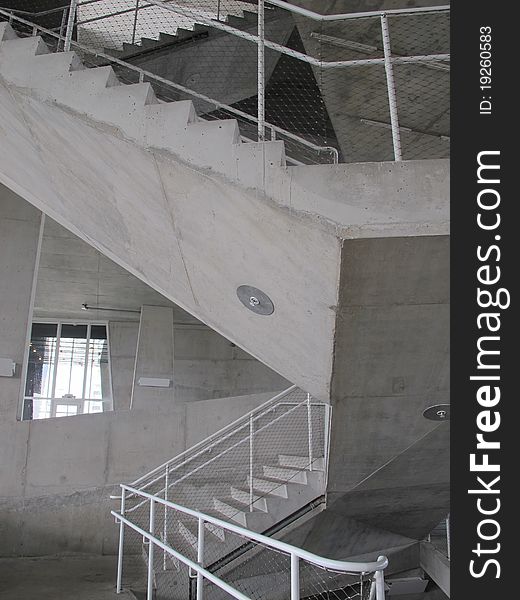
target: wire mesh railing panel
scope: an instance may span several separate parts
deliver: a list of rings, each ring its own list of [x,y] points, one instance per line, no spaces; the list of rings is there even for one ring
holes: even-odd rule
[[[319,566],[306,561],[301,561],[300,570],[300,592],[301,598],[316,600],[368,600],[370,596],[370,592],[372,584],[372,575],[367,574],[336,572]]]
[[[291,560],[289,554],[270,548],[251,540],[246,536],[242,536],[235,533],[225,532],[231,542],[237,549],[234,554],[221,561],[211,564],[211,571],[223,581],[249,598],[256,600],[281,600],[290,596],[290,582]],[[213,584],[205,583],[205,597],[216,600],[222,598],[221,590]]]
[[[45,0],[31,0],[24,7],[34,25],[51,29],[55,36],[46,36],[52,50],[62,50],[70,36],[89,51],[80,51],[88,67],[108,64],[106,53],[123,62],[111,63],[125,84],[149,79],[163,101],[192,100],[199,116],[207,120],[237,118],[243,141],[283,140],[289,164],[378,161],[408,159],[443,158],[449,156],[449,11],[441,8],[419,13],[404,12],[322,21],[266,3],[264,12],[258,10],[258,0],[80,0],[75,20],[70,21],[67,3],[56,10]],[[34,35],[31,27],[12,18],[20,35]]]

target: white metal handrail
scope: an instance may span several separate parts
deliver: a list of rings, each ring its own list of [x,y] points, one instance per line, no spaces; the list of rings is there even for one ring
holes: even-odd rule
[[[147,599],[151,600],[153,592],[153,546],[156,546],[197,572],[197,600],[203,600],[203,580],[206,579],[239,600],[249,600],[247,596],[204,568],[204,532],[206,523],[237,535],[246,540],[254,542],[264,548],[271,549],[289,556],[291,560],[290,585],[291,600],[300,600],[299,562],[303,561],[335,573],[374,575],[370,598],[384,600],[384,570],[388,564],[388,559],[384,556],[378,557],[377,561],[367,562],[340,561],[320,556],[281,541],[263,535],[203,513],[180,505],[122,483],[121,508],[120,512],[110,511],[120,526],[120,542],[118,556],[117,593],[122,592],[123,546],[125,525],[131,528],[149,541]],[[156,502],[168,509],[197,519],[197,562],[193,561],[167,544],[155,537],[155,506]],[[143,497],[150,502],[150,527],[148,532],[131,521],[125,516],[125,500],[128,493]]]
[[[450,11],[450,5],[423,7],[395,9],[390,9],[382,11],[370,11],[353,13],[323,14],[315,12],[282,0],[267,0],[268,4],[276,6],[294,14],[298,14],[309,18],[316,21],[332,21],[358,19],[384,15],[410,15],[423,13],[440,12]]]

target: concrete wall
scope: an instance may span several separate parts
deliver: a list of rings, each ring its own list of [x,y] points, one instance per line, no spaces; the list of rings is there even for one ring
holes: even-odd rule
[[[290,383],[282,377],[215,332],[203,325],[174,325],[174,362],[175,366],[174,387],[174,403],[180,403],[275,391],[289,387]],[[135,322],[109,321],[110,352],[114,406],[114,410],[122,410],[130,407],[139,323]]]
[[[22,383],[22,367],[26,345],[26,338],[31,302],[31,293],[36,265],[41,213],[0,184],[0,358],[7,358],[16,362],[16,371],[14,377],[0,377],[0,419],[14,421],[16,417]],[[6,449],[7,454],[2,453],[2,460],[9,460],[9,448]]]
[[[109,500],[110,493],[116,492],[116,483],[131,481],[211,434],[268,399],[272,394],[260,394],[251,396],[164,406],[153,410],[134,410],[27,422],[3,421],[0,426],[0,555],[40,555],[76,551],[98,553],[115,553],[117,530],[109,513],[117,505]]]

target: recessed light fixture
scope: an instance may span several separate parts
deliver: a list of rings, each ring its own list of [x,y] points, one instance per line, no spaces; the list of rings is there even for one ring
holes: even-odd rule
[[[236,292],[239,300],[248,309],[257,314],[266,316],[271,315],[274,311],[274,304],[267,294],[255,287],[247,285],[242,285],[238,287]]]
[[[439,404],[430,407],[423,411],[423,416],[429,420],[438,421],[450,421],[450,404]]]

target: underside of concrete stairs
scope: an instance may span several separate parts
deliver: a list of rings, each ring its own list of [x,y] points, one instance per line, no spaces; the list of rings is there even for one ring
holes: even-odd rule
[[[423,409],[448,399],[448,163],[444,160],[286,167],[282,142],[241,144],[235,121],[200,122],[189,102],[158,104],[148,84],[121,86],[109,68],[85,70],[73,53],[50,55],[39,38],[18,39],[5,23],[0,30],[0,181],[133,274],[306,391],[333,404],[332,446],[328,488],[329,506],[335,513],[418,540],[448,509],[447,427],[422,418]],[[237,287],[246,284],[262,289],[274,303],[274,314],[265,317],[247,310],[237,298]]]

